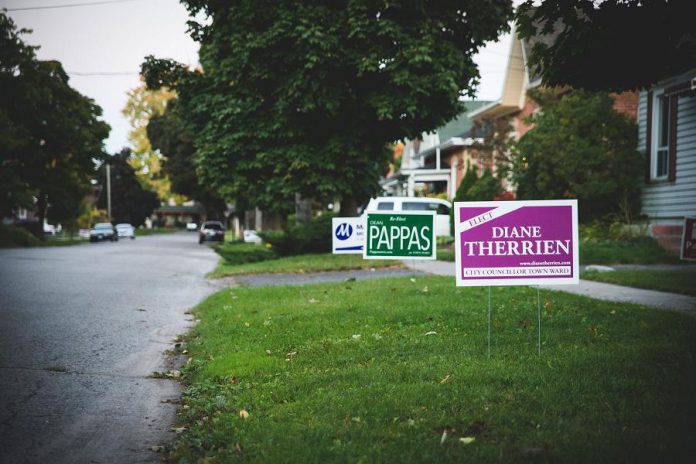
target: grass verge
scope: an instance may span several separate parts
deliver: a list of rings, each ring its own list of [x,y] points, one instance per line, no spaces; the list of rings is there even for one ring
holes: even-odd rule
[[[400,261],[390,260],[363,260],[361,256],[355,255],[311,254],[307,254],[242,264],[229,264],[223,259],[209,276],[214,278],[228,276],[248,274],[271,273],[301,273],[358,269],[368,269],[378,267],[403,267]]]
[[[696,451],[692,433],[696,424],[696,321],[683,315],[631,305],[598,301],[559,292],[543,291],[543,356],[536,354],[536,291],[518,287],[493,288],[492,358],[486,358],[486,289],[454,287],[450,278],[426,277],[412,281],[408,278],[296,287],[226,289],[208,298],[195,311],[201,321],[186,339],[190,360],[182,375],[187,386],[176,430],[184,430],[172,447],[170,459],[181,462],[421,462],[688,462]]]
[[[592,271],[584,272],[581,277],[588,280],[603,282],[625,286],[646,289],[696,296],[696,269],[673,270],[617,270],[610,272],[600,272]]]

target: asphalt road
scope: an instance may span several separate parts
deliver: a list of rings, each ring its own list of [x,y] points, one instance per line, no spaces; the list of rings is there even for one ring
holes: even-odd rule
[[[210,247],[198,245],[196,235],[189,232],[58,248],[0,250],[0,463],[119,463],[160,462],[160,457],[149,449],[172,439],[170,425],[175,417],[175,406],[164,401],[179,398],[178,385],[172,381],[149,378],[151,372],[165,369],[163,351],[172,348],[175,336],[183,332],[192,318],[184,312],[216,289],[215,284],[205,280],[203,276],[214,268],[217,259]]]

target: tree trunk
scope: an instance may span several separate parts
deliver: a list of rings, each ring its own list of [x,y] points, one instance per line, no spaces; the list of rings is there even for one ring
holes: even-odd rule
[[[37,199],[36,208],[37,216],[39,224],[37,229],[38,235],[39,240],[45,240],[44,228],[44,224],[46,216],[47,204],[47,196],[44,192],[40,192]]]
[[[343,217],[354,217],[358,215],[357,210],[357,202],[355,197],[346,197],[341,200],[340,211],[340,215]]]
[[[295,193],[295,208],[296,224],[301,224],[309,222],[311,220],[312,206],[312,198],[302,197],[301,193]]]

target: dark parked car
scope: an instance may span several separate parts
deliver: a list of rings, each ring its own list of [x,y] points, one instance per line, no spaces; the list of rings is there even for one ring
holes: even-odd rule
[[[109,240],[113,242],[118,240],[118,235],[116,231],[111,223],[97,223],[90,231],[90,242],[96,242],[100,241]]]
[[[206,241],[216,241],[223,242],[224,240],[225,229],[222,223],[218,221],[207,221],[202,224],[199,230],[199,245]]]

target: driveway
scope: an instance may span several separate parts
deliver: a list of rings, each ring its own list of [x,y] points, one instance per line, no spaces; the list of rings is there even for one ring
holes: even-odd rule
[[[209,247],[198,245],[196,234],[179,233],[102,243],[57,248],[0,250],[0,463],[116,463],[159,462],[160,458],[149,447],[166,443],[173,437],[168,427],[174,420],[175,406],[165,402],[180,397],[176,382],[149,378],[152,371],[165,369],[162,351],[173,347],[174,337],[184,331],[191,320],[186,311],[216,289],[215,284],[204,279],[204,275],[215,267],[217,256]]]

